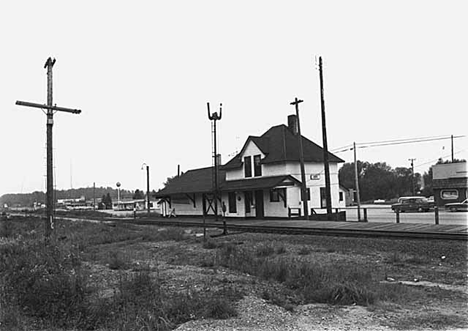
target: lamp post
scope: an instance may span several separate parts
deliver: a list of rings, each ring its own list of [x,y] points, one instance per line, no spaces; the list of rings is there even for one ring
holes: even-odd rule
[[[121,184],[122,183],[118,182],[116,184],[118,191],[118,197],[117,201],[118,199],[117,209],[120,209],[120,188]]]
[[[147,208],[148,218],[150,215],[150,194],[149,177],[149,166],[145,163],[144,162],[140,170],[143,170],[145,166],[146,167],[147,179]]]

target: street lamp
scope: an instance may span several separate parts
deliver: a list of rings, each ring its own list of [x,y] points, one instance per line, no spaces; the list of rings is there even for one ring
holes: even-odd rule
[[[117,182],[116,185],[118,189],[118,203],[120,206],[120,189],[121,183],[119,182]]]
[[[145,166],[146,167],[147,177],[147,208],[148,218],[150,215],[150,195],[149,178],[149,166],[145,163],[144,162],[140,170],[143,170]]]

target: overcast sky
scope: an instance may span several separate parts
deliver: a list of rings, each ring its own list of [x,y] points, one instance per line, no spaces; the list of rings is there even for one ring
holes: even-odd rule
[[[15,106],[15,100],[46,103],[47,79],[44,64],[49,56],[57,59],[54,68],[54,102],[59,106],[82,109],[81,115],[58,113],[54,116],[54,161],[57,189],[98,186],[112,186],[121,181],[123,189],[146,189],[146,172],[141,169],[143,163],[150,165],[151,189],[159,189],[167,177],[176,175],[178,163],[183,171],[211,165],[211,132],[205,104],[209,101],[213,111],[223,102],[223,116],[219,124],[219,148],[223,162],[227,162],[242,146],[249,135],[260,135],[273,126],[286,123],[286,117],[295,111],[289,103],[297,97],[305,101],[300,105],[301,130],[305,136],[322,146],[319,79],[315,56],[322,56],[324,65],[325,102],[329,150],[336,150],[351,144],[412,138],[464,135],[467,131],[468,87],[468,62],[466,1],[202,1],[2,1],[0,5],[1,52],[0,95],[0,193],[24,193],[46,189],[46,116],[38,109]],[[450,139],[422,143],[358,149],[358,159],[371,162],[385,162],[393,167],[410,167],[409,157],[415,159],[415,171],[423,173],[439,158],[450,159]],[[455,158],[467,158],[467,137],[455,139]],[[348,162],[353,162],[352,150],[335,154]]]

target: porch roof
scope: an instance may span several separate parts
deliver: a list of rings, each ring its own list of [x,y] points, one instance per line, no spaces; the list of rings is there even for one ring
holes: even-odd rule
[[[212,174],[212,167],[207,168],[197,169],[188,171],[179,177],[173,178],[168,186],[154,194],[153,197],[162,198],[169,196],[199,193],[209,193],[213,191]],[[287,186],[296,184],[300,185],[300,181],[290,175],[284,175],[234,180],[227,181],[225,178],[225,171],[219,169],[219,179],[218,183],[220,192],[228,192],[246,190],[267,189],[282,185]]]
[[[221,191],[236,191],[245,190],[268,189],[273,188],[277,186],[289,186],[297,184],[300,185],[300,181],[290,175],[281,175],[279,176],[261,177],[255,178],[236,180],[229,181],[225,181],[221,187],[220,186]]]

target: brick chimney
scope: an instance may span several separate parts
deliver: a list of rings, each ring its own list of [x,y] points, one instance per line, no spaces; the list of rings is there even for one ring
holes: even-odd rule
[[[288,126],[289,130],[294,134],[292,135],[297,135],[298,133],[298,129],[297,116],[293,114],[294,115],[289,115],[287,119],[288,119]]]

